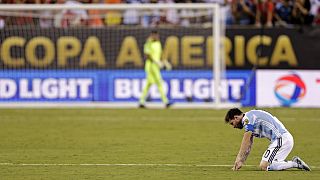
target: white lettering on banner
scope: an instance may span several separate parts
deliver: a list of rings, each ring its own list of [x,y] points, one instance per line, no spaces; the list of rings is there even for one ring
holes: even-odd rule
[[[171,81],[171,96],[173,97],[177,97],[175,98],[181,99],[185,98],[185,94],[182,92],[180,92],[179,80],[178,79],[174,79],[172,80]],[[191,90],[191,87],[190,88]]]
[[[60,97],[58,95],[58,90],[57,85],[58,87],[57,83],[58,84],[57,80],[52,78],[50,78],[45,80],[44,80],[41,87],[42,89],[42,91],[44,98],[53,99]]]
[[[192,97],[192,96],[196,98],[201,99],[213,98],[214,94],[213,90],[214,84],[214,80],[204,79],[195,79],[197,80],[190,79],[186,79],[182,80],[178,79],[171,79],[169,82],[171,91],[170,92],[170,97],[174,99],[184,99],[187,97]],[[115,87],[114,91],[115,98],[121,99],[136,98],[138,99],[141,96],[142,90],[145,84],[145,80],[137,79],[125,79],[121,78],[115,80]],[[228,98],[239,99],[241,96],[241,88],[245,83],[243,79],[231,79],[227,80],[221,81],[221,87],[222,85],[221,92],[222,98]],[[151,98],[160,98],[160,95],[156,86],[155,85],[150,88],[149,94]],[[164,92],[167,92],[168,88],[168,84],[164,81],[163,83]]]
[[[21,79],[20,82],[19,86],[20,88],[20,95],[19,93],[20,98],[31,98],[36,96],[33,96],[32,92],[29,92],[28,89],[28,79]],[[37,86],[36,79],[34,79],[35,82],[35,86]],[[34,87],[37,89],[40,87]]]
[[[36,98],[41,98],[41,87],[40,89],[41,85],[41,81],[43,80],[39,79],[34,79],[32,85],[33,83],[33,97]]]
[[[61,78],[55,79],[57,78],[51,78],[45,79],[35,78],[31,80],[24,78],[19,80],[19,85],[20,89],[19,93],[19,97],[23,99],[40,99],[38,98],[55,99],[57,98],[64,99],[66,98],[73,99],[77,98],[77,92],[80,98],[89,98],[91,95],[89,90],[91,85],[93,84],[92,79],[82,78]]]
[[[77,96],[77,88],[74,87],[77,87],[77,83],[75,79],[68,79],[70,80],[65,79],[61,79],[60,82],[60,86],[65,88],[61,88],[59,92],[59,97],[61,98],[65,98],[67,97],[72,98],[76,98]]]
[[[132,79],[133,87],[133,97],[138,98],[140,97],[142,93],[142,89],[144,86],[146,82],[147,81],[143,80],[142,83],[144,85],[140,86],[141,81],[138,79],[134,79],[133,81]]]
[[[0,98],[5,99],[11,98],[15,95],[17,90],[17,86],[14,80],[10,79],[0,79]]]
[[[236,80],[229,81],[228,85],[231,86],[231,96],[235,99],[240,99],[241,97],[241,87],[244,86],[244,81],[239,79],[234,79]]]
[[[115,82],[115,97],[118,98],[123,99],[130,98],[131,94],[130,92],[131,90],[130,84],[131,86],[131,84],[129,79],[116,79]]]
[[[194,82],[194,96],[199,99],[203,99],[211,97],[210,96],[209,88],[210,81],[206,79],[199,79]]]
[[[186,97],[192,97],[193,92],[192,94],[193,86],[193,80],[189,79],[187,79],[183,81],[184,86],[184,90]]]
[[[146,82],[145,80],[137,79],[116,79],[115,82],[115,98],[123,99],[132,98],[140,98],[141,95]],[[151,97],[154,98],[160,98],[160,94],[156,86],[155,85],[151,87],[149,91]],[[164,92],[167,92],[168,87],[166,83],[163,82],[163,86]]]
[[[79,78],[81,79],[77,79],[77,85],[79,85],[80,97],[81,98],[89,98],[90,96],[90,94],[89,89],[92,84],[93,84],[92,79],[83,79]]]

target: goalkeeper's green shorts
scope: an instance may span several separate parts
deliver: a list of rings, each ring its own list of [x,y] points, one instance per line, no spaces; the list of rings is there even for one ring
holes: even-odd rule
[[[162,82],[162,78],[161,74],[160,69],[157,64],[149,61],[147,61],[145,66],[145,70],[146,74],[147,83],[160,83]]]

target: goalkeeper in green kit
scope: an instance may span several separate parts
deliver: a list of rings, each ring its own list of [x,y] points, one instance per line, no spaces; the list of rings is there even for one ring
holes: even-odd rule
[[[171,70],[171,66],[169,62],[165,60],[161,62],[162,48],[158,31],[152,31],[150,35],[144,45],[144,52],[146,61],[145,64],[146,79],[146,83],[139,101],[139,107],[141,108],[145,108],[145,100],[147,96],[148,92],[150,88],[153,84],[156,84],[160,93],[162,102],[166,105],[167,109],[171,104],[169,102],[163,89],[162,83],[163,81],[160,70],[162,68],[166,68],[167,70]]]

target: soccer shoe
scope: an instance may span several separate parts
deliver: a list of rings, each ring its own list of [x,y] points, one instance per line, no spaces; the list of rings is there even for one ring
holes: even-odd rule
[[[168,108],[171,107],[173,103],[171,102],[170,102],[165,105],[167,109]]]
[[[302,169],[306,171],[311,171],[310,167],[300,158],[298,156],[294,156],[292,160],[292,161],[297,163],[298,165],[298,169]]]
[[[143,108],[142,109],[146,108],[144,104],[139,104],[139,108]]]

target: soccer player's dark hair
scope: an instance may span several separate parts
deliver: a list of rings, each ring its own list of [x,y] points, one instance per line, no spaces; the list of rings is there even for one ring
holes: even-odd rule
[[[153,30],[152,29],[151,34],[158,34],[158,31],[157,30]]]
[[[225,123],[229,123],[230,119],[233,119],[235,115],[241,115],[243,112],[238,108],[231,108],[233,109],[229,109],[225,117]]]

